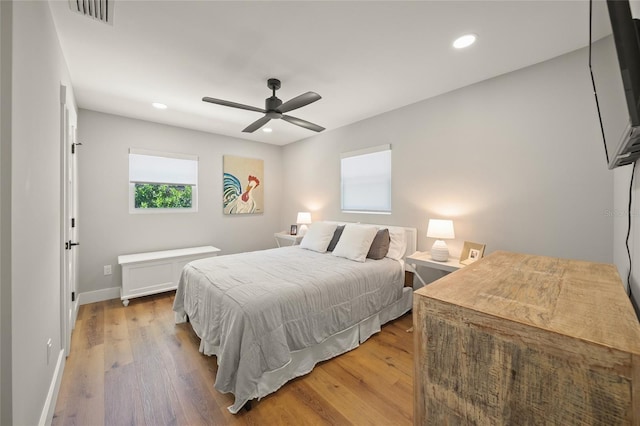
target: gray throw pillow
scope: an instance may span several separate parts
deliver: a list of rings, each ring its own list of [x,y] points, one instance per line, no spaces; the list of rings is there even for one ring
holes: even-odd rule
[[[374,239],[367,255],[367,258],[378,260],[383,259],[387,254],[389,250],[390,244],[390,239],[389,230],[385,228],[378,231]]]
[[[345,227],[345,225],[341,225],[336,228],[336,229],[327,249],[328,252],[332,252],[335,248]]]

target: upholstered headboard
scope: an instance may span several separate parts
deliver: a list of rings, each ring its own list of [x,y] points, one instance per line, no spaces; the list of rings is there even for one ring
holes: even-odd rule
[[[405,258],[410,255],[414,254],[417,250],[417,229],[409,227],[402,227],[405,231],[407,239],[407,248],[405,254]]]

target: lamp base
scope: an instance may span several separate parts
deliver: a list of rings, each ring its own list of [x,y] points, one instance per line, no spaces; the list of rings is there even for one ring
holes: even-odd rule
[[[300,236],[304,236],[306,233],[308,229],[307,225],[305,224],[303,224],[299,226],[297,235]]]
[[[449,259],[449,252],[448,248],[446,244],[443,240],[436,240],[431,249],[431,258],[436,261],[445,262]]]

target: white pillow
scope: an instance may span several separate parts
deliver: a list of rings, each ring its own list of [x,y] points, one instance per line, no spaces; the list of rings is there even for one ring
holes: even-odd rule
[[[405,253],[407,244],[406,237],[406,233],[403,228],[391,227],[386,227],[389,231],[390,237],[390,244],[388,252],[386,257],[396,260],[401,260]]]
[[[325,253],[330,242],[334,234],[337,224],[324,222],[315,222],[310,225],[300,244],[301,248],[307,249],[321,253]]]
[[[341,236],[335,248],[332,253],[335,256],[341,257],[360,262],[365,262],[367,254],[375,237],[378,230],[376,226],[370,226],[346,224]]]

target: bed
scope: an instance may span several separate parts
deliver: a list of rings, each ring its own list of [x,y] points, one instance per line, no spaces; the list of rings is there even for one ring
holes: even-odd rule
[[[235,414],[249,401],[261,398],[275,391],[288,381],[311,371],[315,364],[353,349],[380,330],[381,325],[408,312],[412,305],[412,288],[404,287],[404,254],[416,251],[416,228],[374,226],[347,224],[341,236],[336,240],[340,224],[333,222],[312,225],[300,246],[288,247],[222,256],[194,261],[184,266],[173,307],[177,323],[188,321],[201,341],[199,350],[206,355],[217,355],[218,368],[214,386],[220,392],[233,394],[235,399],[229,411]],[[375,242],[384,230],[392,247],[388,252],[393,258],[353,260],[353,243],[344,251],[345,242],[368,226],[367,235],[376,234]],[[318,229],[324,227],[324,238],[330,234],[337,243],[331,252],[325,252],[328,245],[313,246]],[[356,242],[362,245],[376,246],[366,239]]]

